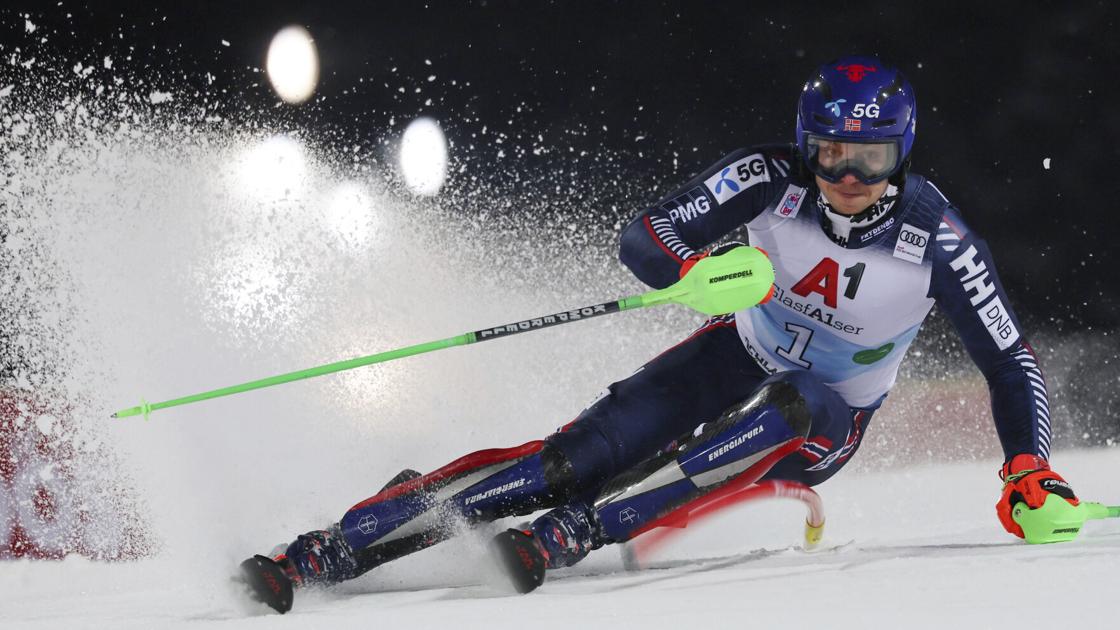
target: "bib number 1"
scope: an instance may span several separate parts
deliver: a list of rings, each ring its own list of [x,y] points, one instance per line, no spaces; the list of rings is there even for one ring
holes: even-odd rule
[[[794,339],[788,348],[778,347],[776,350],[776,354],[800,367],[807,369],[811,368],[812,363],[804,358],[804,353],[813,336],[813,330],[809,328],[795,324],[790,323],[786,323],[785,326],[786,331],[794,335]]]

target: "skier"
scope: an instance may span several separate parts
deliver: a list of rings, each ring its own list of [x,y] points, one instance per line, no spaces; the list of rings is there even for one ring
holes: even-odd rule
[[[374,496],[351,507],[335,525],[303,535],[271,557],[256,556],[242,564],[249,580],[279,593],[273,581],[283,582],[287,600],[269,602],[281,612],[292,604],[289,586],[342,581],[453,535],[455,523],[475,523],[552,508],[526,527],[499,534],[493,544],[518,590],[526,592],[540,585],[546,570],[571,565],[604,544],[625,541],[653,527],[656,520],[728,483],[772,478],[817,485],[838,472],[858,449],[870,420],[890,390],[907,349],[935,302],[948,317],[989,385],[993,415],[1006,460],[999,473],[1004,484],[996,515],[1007,532],[1023,537],[1010,512],[1019,500],[1036,509],[1051,492],[1077,505],[1073,491],[1048,465],[1051,435],[1046,387],[1036,356],[1023,336],[986,245],[933,183],[909,172],[916,125],[914,90],[901,72],[873,57],[850,56],[822,65],[805,84],[798,103],[795,145],[763,145],[735,151],[639,215],[622,231],[620,259],[644,283],[660,289],[682,278],[704,255],[719,256],[740,243],[709,247],[745,225],[751,244],[769,254],[777,278],[770,298],[757,307],[715,318],[608,390],[569,425],[539,442],[472,453],[426,475],[406,470]]]

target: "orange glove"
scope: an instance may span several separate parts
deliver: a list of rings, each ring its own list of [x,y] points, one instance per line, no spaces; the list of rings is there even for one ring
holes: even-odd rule
[[[1012,512],[1015,505],[1021,501],[1032,509],[1041,508],[1049,494],[1056,494],[1075,506],[1080,503],[1070,485],[1058,474],[1050,470],[1047,460],[1037,456],[1028,454],[1018,454],[1002,466],[999,476],[1004,482],[1001,498],[996,505],[997,514],[1005,530],[1021,538],[1025,537],[1022,528],[1012,519]]]
[[[683,261],[679,270],[679,277],[683,279],[695,264],[710,254],[707,252],[702,252],[694,254]]]
[[[679,270],[679,277],[683,279],[695,264],[707,256],[718,256],[738,247],[747,245],[738,241],[730,241],[715,246],[707,251],[696,253],[684,260]],[[768,253],[761,248],[756,248],[769,258]]]

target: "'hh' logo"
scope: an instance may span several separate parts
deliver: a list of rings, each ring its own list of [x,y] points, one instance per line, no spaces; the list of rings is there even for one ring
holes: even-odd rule
[[[964,272],[959,280],[973,307],[979,305],[976,312],[981,321],[1001,351],[1008,348],[1019,339],[1019,334],[995,288],[994,284],[989,281],[989,272],[984,261],[975,259],[979,251],[971,244],[966,251],[949,263],[953,271]]]

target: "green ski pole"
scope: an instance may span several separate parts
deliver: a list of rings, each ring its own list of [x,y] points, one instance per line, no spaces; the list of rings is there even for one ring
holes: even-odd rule
[[[367,356],[345,360],[156,403],[142,401],[140,405],[118,411],[111,416],[118,419],[142,414],[146,420],[153,411],[235,394],[457,346],[467,345],[622,311],[670,303],[682,304],[708,315],[726,314],[756,305],[768,295],[774,281],[773,267],[764,253],[752,247],[740,246],[722,254],[701,259],[684,278],[669,287],[617,300],[480,330]]]

